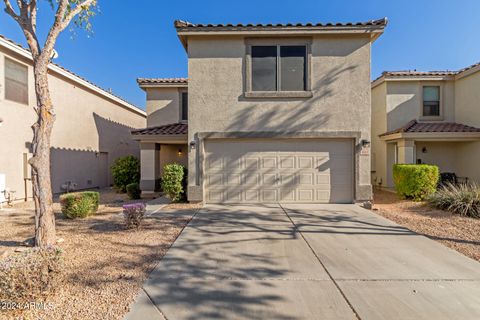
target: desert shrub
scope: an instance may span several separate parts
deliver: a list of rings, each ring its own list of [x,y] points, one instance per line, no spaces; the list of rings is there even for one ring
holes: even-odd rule
[[[98,210],[99,200],[99,192],[91,191],[86,191],[82,192],[68,193],[60,196],[60,201],[62,212],[67,218],[83,218],[94,213]]]
[[[480,188],[476,183],[468,184],[463,184],[457,185],[447,182],[436,191],[435,193],[428,197],[428,201],[434,206],[440,209],[446,210],[459,215],[472,217],[476,218],[480,218]]]
[[[417,165],[413,164],[395,164],[393,168],[393,178],[396,190],[403,197],[419,201],[424,199],[435,192],[439,178],[439,170],[437,166],[424,164]]]
[[[10,301],[20,303],[37,300],[53,292],[61,283],[63,279],[62,273],[63,265],[62,253],[59,249],[51,247],[44,249],[36,248],[28,249],[23,252],[11,254],[4,259],[0,261],[0,301]]]
[[[129,204],[123,205],[123,212],[125,225],[127,229],[137,228],[138,229],[142,222],[145,214],[146,208],[144,204],[142,203],[135,203],[133,204]]]
[[[114,182],[114,186],[118,191],[122,192],[126,192],[126,185],[133,183],[139,183],[140,179],[140,161],[135,157],[130,155],[124,157],[118,158],[112,166],[111,170]]]
[[[141,191],[138,183],[130,183],[132,184],[128,184],[126,187],[127,194],[130,199],[140,199],[141,197]]]
[[[183,166],[179,164],[174,163],[172,164],[168,164],[164,166],[164,172],[162,178],[162,188],[166,195],[174,202],[181,201],[185,193],[184,187],[185,179],[185,174],[186,170]]]

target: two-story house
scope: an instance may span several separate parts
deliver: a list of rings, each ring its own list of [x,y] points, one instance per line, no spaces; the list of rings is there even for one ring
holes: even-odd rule
[[[480,64],[476,64],[458,71],[434,71],[430,72],[408,71],[385,72],[377,79],[372,82],[372,178],[375,185],[389,188],[393,187],[392,169],[394,163],[422,163],[438,165],[441,172],[448,172],[472,181],[480,181],[480,171],[478,165],[480,154]]]
[[[109,187],[113,182],[110,168],[117,158],[129,155],[138,156],[140,152],[138,143],[132,140],[130,131],[135,128],[144,128],[146,121],[146,113],[123,99],[55,63],[50,63],[48,70],[48,77],[51,95],[56,115],[51,140],[51,172],[52,192],[56,194],[75,189],[77,190]],[[37,119],[35,109],[37,104],[35,93],[32,53],[20,45],[0,35],[0,206],[4,201],[27,200],[32,198],[31,185],[31,169],[28,161],[32,156],[32,146],[33,132],[31,127]]]
[[[371,111],[370,68],[371,45],[383,32],[387,22],[383,19],[363,23],[327,24],[194,24],[182,21],[175,21],[176,31],[188,55],[188,79],[138,79],[139,84],[147,93],[148,129],[132,131],[133,137],[141,142],[141,187],[143,192],[153,192],[157,186],[164,163],[177,162],[188,165],[188,200],[210,203],[271,203],[275,202],[322,203],[346,203],[370,201],[372,197],[370,170],[370,133]]]

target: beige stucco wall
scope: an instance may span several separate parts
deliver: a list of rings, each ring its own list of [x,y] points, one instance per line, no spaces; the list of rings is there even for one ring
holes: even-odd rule
[[[473,126],[480,128],[480,70],[467,76],[457,79],[455,85],[455,95],[456,117],[458,122]],[[458,170],[460,175],[468,177],[480,183],[480,171],[479,167],[480,151],[480,142],[464,143],[458,150],[459,166]]]
[[[351,131],[358,132],[361,139],[370,140],[370,39],[366,37],[324,37],[316,36],[312,43],[312,72],[311,77],[313,97],[298,99],[249,99],[244,97],[245,65],[246,48],[244,38],[239,37],[223,38],[204,38],[200,37],[190,38],[188,42],[189,68],[189,141],[193,141],[198,133],[207,132],[253,132],[264,131],[287,132],[299,132],[304,131],[329,133],[341,131]],[[356,154],[357,162],[356,191],[359,198],[371,196],[370,173],[370,156]],[[189,151],[189,197],[202,197],[202,180],[197,165],[197,154],[203,150],[194,149]]]
[[[422,120],[422,107],[423,101],[422,90],[422,86],[433,85],[441,86],[441,108],[442,116],[440,120],[449,121],[455,121],[455,87],[453,81],[386,81],[387,119],[387,131],[398,129],[412,120]]]
[[[187,89],[183,88],[171,87],[164,88],[160,88],[146,88],[146,100],[147,122],[147,126],[150,127],[159,126],[167,124],[177,123],[181,120],[180,93]]]
[[[177,144],[162,144],[160,147],[160,174],[163,175],[164,167],[166,164],[177,163],[182,165],[186,167],[188,166],[188,158],[187,145]],[[179,150],[182,150],[182,154],[180,156],[178,153]]]
[[[372,89],[372,135],[371,139],[372,143],[371,148],[372,168],[372,185],[386,185],[387,166],[386,159],[387,154],[386,147],[386,143],[379,138],[379,135],[387,131],[386,126],[387,125],[386,118],[386,83],[384,83]]]
[[[421,159],[422,163],[429,164],[438,165],[440,172],[458,172],[457,151],[458,147],[464,143],[460,142],[430,142],[418,141],[415,143],[416,151],[416,155],[415,159]],[[426,153],[421,152],[423,148],[426,148]]]
[[[51,94],[57,116],[52,135],[52,185],[54,193],[61,192],[60,186],[67,181],[72,181],[78,184],[78,188],[90,188],[112,183],[109,168],[115,159],[122,155],[133,154],[139,157],[139,150],[138,143],[130,139],[130,129],[135,128],[145,127],[146,121],[145,116],[131,110],[86,88],[71,80],[51,72],[49,79]],[[28,153],[33,134],[30,127],[35,122],[36,116],[33,108],[35,104],[35,96],[31,63],[6,49],[0,49],[0,117],[4,120],[0,130],[0,173],[6,173],[7,187],[16,191],[16,198],[24,198],[23,153]],[[4,65],[5,55],[29,65],[29,106],[5,100],[4,83]],[[30,197],[31,189],[30,183],[27,189]]]

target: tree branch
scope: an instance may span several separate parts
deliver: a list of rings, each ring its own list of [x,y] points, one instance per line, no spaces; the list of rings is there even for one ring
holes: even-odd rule
[[[4,0],[5,6],[6,6],[5,11],[7,14],[11,16],[14,20],[18,22],[20,18],[18,14],[15,11],[12,5],[11,4],[10,0]]]
[[[42,55],[45,54],[44,58],[49,59],[51,55],[57,38],[60,33],[68,26],[72,19],[82,11],[87,9],[97,1],[95,0],[85,0],[76,6],[68,12],[69,0],[60,0],[57,11],[55,15],[55,20],[53,25],[48,34],[45,44],[43,48]]]
[[[29,13],[33,7],[35,14],[35,24],[36,22],[36,0],[32,0],[34,5],[31,7],[32,3],[28,4],[23,0],[18,0],[16,1],[20,11],[20,13],[16,13],[10,1],[11,0],[4,0],[5,6],[6,6],[5,11],[8,14],[18,23],[22,30],[25,36],[33,57],[34,59],[39,56],[41,50],[39,44],[34,27],[33,27],[31,18],[33,17]]]

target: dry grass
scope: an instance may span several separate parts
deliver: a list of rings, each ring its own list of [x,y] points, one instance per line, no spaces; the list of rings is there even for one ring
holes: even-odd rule
[[[451,214],[451,213],[433,208],[424,202],[417,202],[406,200],[402,200],[394,193],[383,191],[375,191],[375,202],[374,206],[375,212],[383,216],[420,234],[422,234],[447,246],[461,253],[480,262],[480,219],[469,218]]]
[[[23,316],[28,319],[121,319],[127,311],[146,277],[177,237],[190,219],[191,215],[154,215],[145,219],[140,230],[125,230],[120,212],[127,196],[103,191],[101,197],[101,206],[98,214],[85,219],[69,220],[62,217],[61,213],[57,213],[57,235],[65,240],[58,245],[64,250],[66,284],[52,296],[47,298],[47,302],[52,304],[53,308],[49,310],[36,310],[24,312]],[[17,208],[5,214],[0,212],[0,247],[11,249],[33,235],[33,210],[26,208]],[[200,205],[183,205],[180,210],[188,210],[192,215]],[[10,319],[14,314],[1,311],[0,319]],[[175,204],[169,208],[175,209]],[[55,208],[60,209],[56,203]]]

